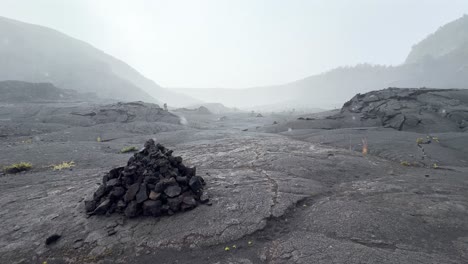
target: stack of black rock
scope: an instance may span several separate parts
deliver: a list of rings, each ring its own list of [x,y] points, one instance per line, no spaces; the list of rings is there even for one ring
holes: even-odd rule
[[[204,179],[196,174],[196,167],[190,168],[183,165],[181,157],[172,156],[172,151],[159,144],[155,144],[154,140],[150,139],[145,143],[144,148],[129,159],[127,166],[113,169],[103,177],[103,182],[93,195],[93,199],[85,202],[86,212],[91,215],[111,214],[115,212],[124,214],[128,217],[135,217],[141,215],[154,216],[171,215],[179,211],[186,211],[194,208],[200,203],[209,203],[208,195],[202,190],[205,183]]]

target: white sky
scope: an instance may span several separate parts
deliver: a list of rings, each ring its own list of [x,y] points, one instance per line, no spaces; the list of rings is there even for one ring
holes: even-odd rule
[[[468,0],[266,0],[126,0],[0,0],[0,16],[50,27],[86,42],[128,63],[149,78],[166,87],[202,88],[215,87],[236,88],[285,83],[341,66],[366,62],[386,65],[402,63],[410,50],[411,46],[444,24],[460,17],[468,11]]]

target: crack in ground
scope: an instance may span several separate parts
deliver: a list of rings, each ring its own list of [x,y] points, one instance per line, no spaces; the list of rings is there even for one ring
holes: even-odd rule
[[[272,197],[272,204],[270,208],[270,216],[274,215],[273,214],[273,208],[277,205],[278,201],[278,193],[279,187],[277,182],[264,170],[261,171],[261,172],[267,179],[271,186],[271,190],[273,194]]]

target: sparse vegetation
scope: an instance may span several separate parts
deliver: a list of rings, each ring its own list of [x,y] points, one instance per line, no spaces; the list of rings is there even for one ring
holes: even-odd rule
[[[21,162],[13,164],[12,165],[4,167],[5,174],[6,173],[13,173],[11,174],[18,173],[24,171],[26,171],[32,169],[32,164],[28,162]]]
[[[71,162],[63,162],[59,164],[55,165],[52,165],[53,170],[56,170],[69,169],[75,166],[75,162],[73,161],[69,161]]]
[[[403,166],[411,166],[411,163],[407,161],[402,161],[400,164]]]
[[[428,136],[426,136],[426,139],[422,138],[418,138],[417,137],[416,142],[418,145],[425,144],[429,144],[433,141],[437,142],[438,144],[439,142],[439,141],[438,137]]]
[[[122,148],[120,151],[120,153],[125,153],[134,152],[138,151],[137,147],[133,146],[129,146]]]
[[[32,143],[32,139],[30,138],[22,141],[21,142],[21,143],[26,144],[31,144]]]

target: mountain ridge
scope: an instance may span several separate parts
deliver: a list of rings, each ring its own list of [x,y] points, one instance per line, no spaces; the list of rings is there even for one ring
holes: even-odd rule
[[[311,107],[330,109],[341,107],[342,103],[356,94],[392,87],[423,87],[446,88],[468,88],[468,42],[463,41],[468,39],[468,15],[464,16],[443,26],[438,30],[413,46],[408,56],[407,61],[395,66],[375,65],[364,63],[349,67],[339,67],[320,74],[310,76],[284,84],[240,89],[197,89],[189,88],[176,90],[191,96],[207,101],[218,101],[228,106],[247,107],[271,103],[280,104],[297,99],[301,103],[309,103]],[[420,56],[418,53],[424,54],[428,52],[418,50],[439,35],[446,35],[445,31],[462,33],[463,37],[456,39],[455,43],[450,52],[446,52],[437,56]],[[426,59],[416,59],[422,57]]]
[[[200,102],[185,95],[180,95],[161,87],[141,74],[135,69],[123,61],[110,55],[86,42],[69,36],[51,28],[23,22],[8,18],[0,17],[0,32],[2,32],[3,41],[0,45],[0,57],[4,58],[0,62],[0,80],[17,80],[31,82],[50,82],[61,88],[72,89],[81,92],[95,92],[99,97],[121,100],[143,100],[156,103],[183,104]]]

